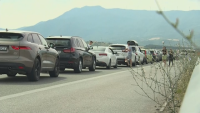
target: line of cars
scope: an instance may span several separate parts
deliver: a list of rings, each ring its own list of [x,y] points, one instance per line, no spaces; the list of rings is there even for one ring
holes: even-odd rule
[[[0,31],[0,74],[7,74],[8,77],[14,77],[18,74],[22,74],[27,76],[28,80],[33,81],[38,81],[40,77],[40,72],[48,72],[51,77],[58,77],[60,72],[65,70],[65,68],[69,68],[74,69],[74,72],[81,73],[83,68],[84,69],[88,68],[90,72],[91,71],[95,71],[96,66],[104,66],[109,69],[112,67],[117,68],[118,65],[125,64],[126,66],[125,58],[127,55],[127,53],[121,51],[128,47],[126,44],[112,44],[107,47],[99,46],[90,48],[83,39],[77,36],[51,36],[44,38],[40,33],[27,31],[11,31],[5,30],[7,31]],[[131,46],[133,50],[132,60],[133,65],[140,64],[149,63],[144,59],[150,59],[147,55],[143,54],[141,49],[138,45],[136,41],[130,41],[132,45]]]

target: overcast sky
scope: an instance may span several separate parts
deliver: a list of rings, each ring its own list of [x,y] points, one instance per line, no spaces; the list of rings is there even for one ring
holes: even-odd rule
[[[12,29],[27,26],[31,26],[41,21],[45,21],[59,16],[65,12],[70,10],[70,9],[83,7],[84,6],[97,6],[95,5],[101,6],[105,8],[119,8],[123,9],[144,10],[158,10],[157,6],[156,5],[155,0],[0,0],[0,28],[7,28]],[[192,10],[200,10],[200,0],[158,0],[163,10],[185,10],[183,11]]]

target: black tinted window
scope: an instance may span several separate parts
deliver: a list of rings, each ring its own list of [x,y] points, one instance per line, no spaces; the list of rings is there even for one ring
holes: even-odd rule
[[[57,38],[46,38],[46,40],[48,44],[51,43],[55,44],[56,47],[68,47],[66,48],[70,47],[70,39],[65,39],[59,38],[61,39]]]
[[[134,45],[138,46],[137,42],[133,41],[129,41],[126,43],[129,43],[129,45]]]
[[[115,45],[109,47],[113,50],[123,50],[127,47],[123,46],[113,46]]]
[[[105,51],[106,48],[102,47],[93,47],[92,51]]]
[[[30,42],[34,43],[33,42],[33,39],[31,34],[29,35],[28,36],[27,41]]]
[[[32,34],[32,35],[34,42],[35,43],[41,45],[42,45],[42,44],[37,34]]]
[[[6,40],[13,41],[17,41],[21,38],[23,38],[22,34],[16,33],[0,33],[0,40]]]

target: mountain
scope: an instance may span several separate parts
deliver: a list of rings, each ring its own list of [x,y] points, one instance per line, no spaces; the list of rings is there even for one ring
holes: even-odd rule
[[[177,39],[181,40],[183,38],[163,19],[164,18],[155,11],[137,10],[113,9],[106,9],[102,7],[98,6],[84,6],[86,7],[72,9],[72,10],[68,11],[56,18],[51,20],[41,22],[33,26],[19,28],[20,30],[24,30],[40,32],[45,37],[53,35],[68,35],[79,36],[88,41],[88,40],[101,41],[113,43],[126,43],[127,40],[137,40],[140,45],[155,44],[161,44],[162,46],[162,41],[165,40],[166,44],[171,44],[173,45],[179,42],[175,41],[169,40],[167,39]],[[180,30],[185,33],[189,34],[189,30],[194,29],[194,33],[195,41],[200,40],[196,38],[200,36],[200,24],[199,26],[200,11],[194,11],[165,11],[166,16],[172,21],[175,22],[176,18],[180,19],[179,26]]]

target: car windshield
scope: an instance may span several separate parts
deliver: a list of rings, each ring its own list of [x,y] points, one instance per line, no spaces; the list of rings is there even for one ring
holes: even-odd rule
[[[93,49],[91,50],[96,51],[105,51],[106,48],[104,47],[93,47]]]
[[[46,38],[46,40],[48,44],[51,43],[55,44],[56,47],[70,47],[70,39],[66,39],[52,38]]]
[[[123,46],[119,46],[113,45],[109,47],[113,50],[123,50],[127,47]]]
[[[0,33],[0,40],[11,41],[17,41],[21,38],[23,38],[22,34],[16,33]]]

